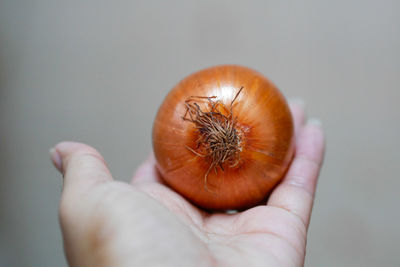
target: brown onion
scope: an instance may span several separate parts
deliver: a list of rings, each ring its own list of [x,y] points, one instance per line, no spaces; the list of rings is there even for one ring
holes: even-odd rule
[[[226,65],[208,68],[190,75],[177,84],[166,97],[159,110],[153,126],[153,147],[158,169],[163,179],[167,184],[194,204],[206,209],[215,210],[244,209],[262,202],[277,183],[281,180],[289,165],[294,153],[294,130],[292,117],[286,99],[273,84],[259,73],[249,68],[233,65]]]

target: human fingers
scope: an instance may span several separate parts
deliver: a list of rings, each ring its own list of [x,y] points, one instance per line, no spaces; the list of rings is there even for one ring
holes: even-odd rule
[[[162,183],[159,174],[156,169],[155,160],[153,153],[151,152],[147,159],[143,162],[135,172],[132,179],[132,184],[146,182],[153,182]]]
[[[290,101],[289,99],[289,104],[294,123],[294,125],[296,136],[298,136],[300,131],[303,126],[305,122],[306,117],[305,110],[305,104],[303,100],[301,99],[291,99]]]
[[[312,209],[315,190],[320,169],[322,164],[324,152],[324,138],[322,129],[318,120],[309,120],[299,134],[296,147],[296,155],[284,179],[271,194],[267,205],[284,209],[299,217],[304,223],[307,228],[308,226]]]
[[[82,192],[98,184],[112,180],[112,177],[103,158],[97,150],[85,144],[74,142],[61,142],[54,147],[50,151],[52,161],[56,168],[63,174],[64,180],[63,191],[74,192]]]

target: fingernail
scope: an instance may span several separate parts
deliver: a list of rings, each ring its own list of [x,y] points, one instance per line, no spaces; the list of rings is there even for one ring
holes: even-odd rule
[[[305,106],[305,101],[301,98],[293,98],[289,100],[289,103],[292,104],[300,106],[302,108],[306,107]]]
[[[55,167],[61,172],[62,172],[62,160],[60,155],[56,149],[55,148],[51,148],[49,151],[49,153],[51,157],[51,159]]]
[[[321,120],[320,120],[316,118],[311,118],[308,120],[308,124],[314,125],[320,127],[322,126],[322,124]]]

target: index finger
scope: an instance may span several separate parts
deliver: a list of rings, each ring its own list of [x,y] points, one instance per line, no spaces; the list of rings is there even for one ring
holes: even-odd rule
[[[296,153],[291,165],[285,177],[272,193],[268,201],[268,205],[284,209],[297,216],[301,219],[307,228],[310,220],[311,213],[317,181],[322,163],[324,152],[324,138],[322,129],[319,123],[315,120],[310,120],[300,131],[297,141],[296,148]]]

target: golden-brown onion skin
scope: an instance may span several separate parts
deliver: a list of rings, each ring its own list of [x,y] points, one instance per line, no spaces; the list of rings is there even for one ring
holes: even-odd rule
[[[249,68],[235,65],[223,65],[205,69],[190,75],[177,84],[167,96],[158,111],[153,127],[153,147],[158,169],[163,179],[167,184],[194,204],[205,209],[212,210],[244,209],[256,205],[265,199],[276,184],[281,180],[291,161],[294,151],[294,131],[293,120],[287,102],[279,90],[267,79],[261,74]],[[238,166],[231,168],[224,165],[224,171],[217,167],[217,174],[212,168],[207,177],[207,188],[205,184],[205,175],[210,165],[210,160],[203,157],[197,156],[185,147],[196,148],[198,136],[193,123],[182,120],[186,110],[185,100],[192,96],[214,96],[228,107],[241,87],[244,87],[234,103],[232,114],[237,118],[239,131],[243,133],[241,145],[240,160]]]

